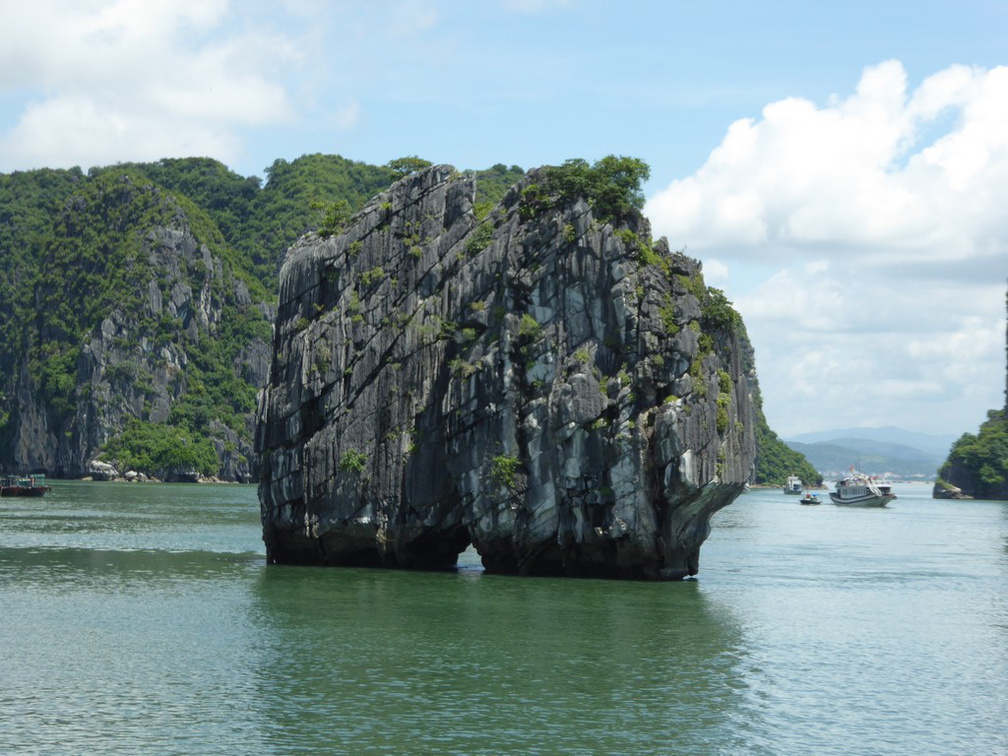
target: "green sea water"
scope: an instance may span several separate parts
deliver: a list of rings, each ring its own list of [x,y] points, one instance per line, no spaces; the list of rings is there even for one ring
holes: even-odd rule
[[[802,505],[776,491],[754,491],[716,515],[697,579],[673,584],[485,576],[473,551],[464,553],[457,571],[438,573],[266,566],[254,487],[118,484],[55,481],[45,499],[0,499],[0,754],[1007,754],[1008,746],[1008,503],[933,501],[925,486],[897,486],[898,500],[882,511]]]

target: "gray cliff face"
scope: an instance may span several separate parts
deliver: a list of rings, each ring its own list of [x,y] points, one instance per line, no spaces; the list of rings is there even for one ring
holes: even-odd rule
[[[272,562],[379,565],[418,568],[447,567],[472,542],[490,572],[674,579],[697,573],[699,548],[709,532],[709,517],[739,495],[752,469],[755,449],[748,377],[742,373],[740,330],[706,313],[700,264],[657,243],[658,254],[640,252],[638,240],[651,232],[640,215],[618,230],[597,221],[585,201],[541,211],[522,201],[522,188],[538,178],[533,172],[482,222],[473,215],[473,181],[442,165],[404,179],[367,206],[341,236],[303,238],[290,250],[283,268],[272,364],[260,402],[256,441],[261,473],[259,493],[267,557]]]

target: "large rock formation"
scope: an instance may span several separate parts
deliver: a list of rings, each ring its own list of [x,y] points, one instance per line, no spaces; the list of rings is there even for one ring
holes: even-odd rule
[[[649,223],[636,212],[617,228],[597,220],[587,201],[544,202],[533,171],[482,221],[473,213],[474,181],[442,165],[405,178],[365,207],[340,236],[305,236],[290,251],[283,267],[271,371],[261,397],[256,442],[261,472],[259,499],[269,562],[374,565],[433,569],[451,565],[471,542],[490,572],[676,579],[697,573],[699,547],[708,534],[710,516],[741,493],[754,461],[750,376],[743,372],[744,328],[725,300],[704,286],[699,262],[670,251],[664,239],[651,248]]]

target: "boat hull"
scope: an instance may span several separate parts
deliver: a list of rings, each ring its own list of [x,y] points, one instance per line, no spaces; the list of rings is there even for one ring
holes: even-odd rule
[[[7,497],[40,497],[52,489],[48,486],[7,486],[0,489],[0,496]]]
[[[868,494],[859,496],[847,497],[843,497],[831,492],[829,497],[833,503],[841,506],[864,507],[883,507],[896,497],[893,495],[880,495]]]

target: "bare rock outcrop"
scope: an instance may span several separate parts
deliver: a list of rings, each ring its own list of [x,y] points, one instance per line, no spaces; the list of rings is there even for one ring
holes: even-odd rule
[[[367,205],[338,236],[305,236],[289,252],[284,265],[269,375],[260,398],[256,440],[261,476],[259,495],[268,561],[436,568],[450,566],[471,542],[489,572],[676,580],[695,573],[711,515],[737,497],[751,472],[755,452],[751,399],[753,377],[743,370],[744,327],[722,296],[704,286],[699,262],[669,250],[664,238],[651,245],[649,223],[635,211],[616,227],[598,220],[585,199],[553,203],[531,202],[542,174],[533,171],[487,216],[479,219],[473,209],[474,180],[442,165],[405,178]]]

